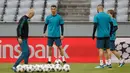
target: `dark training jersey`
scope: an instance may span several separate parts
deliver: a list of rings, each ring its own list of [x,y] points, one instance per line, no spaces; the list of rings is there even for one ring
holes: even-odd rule
[[[28,22],[28,18],[25,14],[22,18],[21,16],[21,20],[20,18],[19,23],[17,29],[17,37],[21,37],[23,39],[27,39],[28,38],[28,34],[29,30],[27,29],[29,29]]]

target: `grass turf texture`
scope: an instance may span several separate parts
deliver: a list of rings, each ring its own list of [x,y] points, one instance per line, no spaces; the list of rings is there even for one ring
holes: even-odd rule
[[[71,67],[71,71],[68,73],[130,73],[130,64],[126,64],[122,67],[121,68],[117,66],[119,65],[117,64],[112,64],[112,67],[114,67],[110,69],[106,67],[103,69],[95,69],[94,67],[98,65],[99,64],[93,63],[74,63],[70,64]],[[14,73],[11,69],[11,68],[13,64],[9,63],[3,63],[5,64],[1,63],[0,64],[0,73]],[[65,72],[61,71],[63,72],[48,72],[51,73],[67,73]],[[33,73],[35,73],[34,71]]]

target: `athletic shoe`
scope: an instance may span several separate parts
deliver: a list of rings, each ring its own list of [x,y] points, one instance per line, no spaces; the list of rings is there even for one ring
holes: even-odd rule
[[[112,65],[111,64],[106,67],[111,68],[112,68]]]
[[[12,67],[12,69],[15,73],[16,71],[16,67]]]
[[[108,67],[108,65],[106,64],[102,65],[105,67]]]
[[[124,61],[123,63],[121,63],[120,62],[119,67],[123,67],[125,65]]]
[[[99,65],[99,66],[94,67],[99,69],[100,68],[104,68],[104,66],[103,65]]]
[[[47,64],[51,64],[50,60],[49,62],[48,60]]]
[[[66,61],[63,61],[63,64],[66,64]]]

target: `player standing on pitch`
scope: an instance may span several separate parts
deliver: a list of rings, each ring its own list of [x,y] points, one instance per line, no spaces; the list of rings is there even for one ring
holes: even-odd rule
[[[27,40],[28,40],[28,36],[29,30],[28,32],[29,28],[28,23],[28,19],[31,19],[34,15],[34,9],[30,9],[27,14],[20,18],[22,19],[19,20],[19,24],[17,28],[17,39],[19,44],[21,48],[22,53],[21,54],[20,56],[12,68],[14,71],[15,73],[16,71],[17,64],[18,66],[19,64],[22,60],[24,60],[24,64],[28,64],[29,55],[30,53]]]
[[[45,37],[45,33],[48,25],[48,40],[49,52],[48,63],[51,64],[52,49],[52,48],[54,41],[56,45],[60,51],[61,57],[62,55],[62,60],[64,64],[66,63],[63,50],[61,40],[63,40],[64,36],[63,35],[64,31],[64,27],[63,24],[64,26],[64,21],[62,17],[58,14],[57,13],[57,9],[56,5],[52,5],[51,8],[51,10],[52,14],[48,16],[47,17],[45,21],[44,31],[43,32],[43,33]],[[61,34],[60,31],[60,26],[61,28]]]
[[[99,50],[100,64],[100,65],[94,68],[104,68],[103,57],[104,50],[106,50],[106,51],[108,55],[109,60],[108,67],[111,68],[112,68],[111,63],[111,57],[110,44],[109,45],[111,33],[113,25],[113,23],[112,23],[110,15],[109,15],[106,13],[104,11],[103,5],[99,5],[98,4],[97,9],[98,14],[96,16],[95,14],[94,21],[94,27],[92,37],[93,40],[95,37],[95,33],[97,29],[97,41],[96,45],[97,43],[97,47]],[[111,25],[111,31],[110,28],[110,23]],[[105,48],[107,49],[104,49]]]
[[[120,62],[119,65],[119,67],[122,67],[125,63],[124,64],[124,59],[121,58],[119,53],[116,51],[115,46],[116,34],[117,28],[118,30],[118,25],[116,19],[115,18],[115,14],[114,10],[108,10],[107,12],[111,17],[113,23],[113,27],[112,34],[110,38],[110,49],[113,54],[117,57]],[[108,61],[108,57],[106,56],[106,57],[107,60],[105,61],[107,66],[108,62],[106,61]]]

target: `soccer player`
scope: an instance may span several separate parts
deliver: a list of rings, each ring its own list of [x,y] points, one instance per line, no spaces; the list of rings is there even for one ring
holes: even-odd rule
[[[28,19],[31,19],[34,15],[34,9],[31,8],[26,15],[22,16],[20,20],[19,19],[19,24],[17,28],[17,39],[19,44],[21,48],[22,53],[21,54],[20,56],[12,68],[14,71],[15,73],[16,71],[17,64],[18,66],[19,64],[22,60],[24,60],[24,64],[28,64],[29,54],[30,54],[28,46],[28,41],[27,43],[28,39],[28,35],[29,31],[28,32],[29,28],[28,23]]]
[[[56,5],[52,5],[51,8],[51,12],[53,13],[48,16],[47,17],[45,21],[44,31],[43,32],[45,37],[45,33],[48,26],[48,40],[49,52],[48,63],[50,64],[51,63],[52,49],[52,48],[54,41],[56,45],[60,51],[61,57],[62,55],[62,60],[64,64],[66,63],[63,50],[61,40],[63,40],[64,36],[63,35],[64,31],[64,27],[63,24],[64,26],[64,21],[60,15],[58,14],[57,13],[57,9]],[[60,26],[61,28],[61,34],[60,31]]]
[[[116,34],[117,28],[118,30],[118,25],[116,19],[115,18],[115,14],[114,10],[108,10],[107,12],[111,17],[113,23],[113,27],[112,34],[110,38],[110,49],[113,54],[119,59],[120,63],[119,62],[119,67],[122,67],[125,63],[124,64],[124,59],[121,58],[119,53],[116,51],[115,46]],[[107,60],[105,61],[107,66],[108,62],[108,58],[106,54],[106,58]]]
[[[110,25],[111,23],[111,27],[112,29],[112,24],[113,26],[110,15],[108,15],[108,14],[104,12],[104,9],[102,5],[98,5],[97,8],[98,15],[97,13],[94,17],[94,27],[92,37],[93,40],[95,37],[95,33],[97,28],[97,41],[96,45],[97,43],[97,47],[99,50],[100,64],[100,65],[94,68],[104,68],[103,64],[104,66],[103,59],[102,60],[103,56],[104,50],[106,50],[108,55],[109,60],[108,67],[111,68],[112,68],[111,63],[111,55],[110,57],[111,53],[111,52],[109,48],[110,48],[109,44],[111,32],[109,32],[113,30],[111,29],[110,31]],[[107,49],[104,49],[105,48]]]

